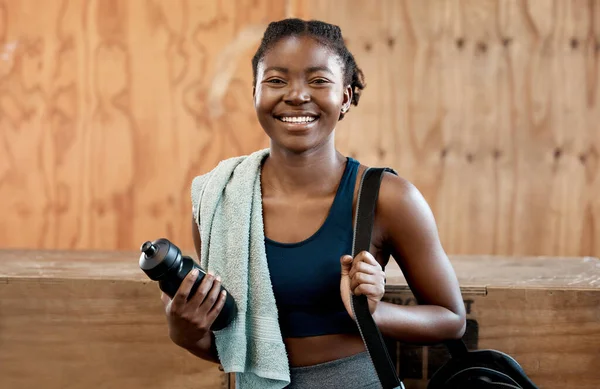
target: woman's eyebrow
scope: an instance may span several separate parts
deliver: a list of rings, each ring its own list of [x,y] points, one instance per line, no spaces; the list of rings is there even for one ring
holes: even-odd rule
[[[267,67],[264,71],[264,73],[266,73],[270,71],[277,71],[283,73],[288,73],[289,71],[287,68],[275,66],[270,66],[272,67]]]
[[[333,73],[328,67],[324,66],[314,66],[306,69],[304,72],[308,74],[317,72],[322,71],[330,74],[333,75]],[[270,66],[270,67],[265,68],[264,73],[266,73],[270,71],[275,71],[287,74],[288,72],[289,74],[289,69],[287,68],[282,67],[278,66]]]
[[[316,66],[314,67],[309,67],[306,71],[306,73],[313,73],[317,72],[322,71],[326,72],[332,75],[333,75],[333,73],[328,67],[324,66]]]

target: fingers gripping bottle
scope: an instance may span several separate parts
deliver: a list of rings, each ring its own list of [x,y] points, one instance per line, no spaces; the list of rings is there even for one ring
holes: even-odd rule
[[[160,289],[172,299],[183,280],[191,270],[195,268],[199,270],[198,276],[190,292],[188,299],[193,296],[206,273],[193,259],[187,256],[183,256],[179,248],[167,239],[161,238],[151,242],[150,240],[143,243],[140,249],[141,253],[139,261],[139,266],[146,274],[151,279],[158,282]],[[226,300],[222,309],[212,325],[210,330],[219,330],[225,328],[233,319],[238,311],[234,299],[227,291]],[[221,285],[221,291],[226,289]]]

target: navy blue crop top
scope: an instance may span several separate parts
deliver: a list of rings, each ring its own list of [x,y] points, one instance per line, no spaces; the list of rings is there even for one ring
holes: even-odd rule
[[[265,242],[268,265],[279,315],[279,322],[283,337],[301,337],[358,332],[357,326],[346,310],[340,296],[340,259],[342,255],[351,254],[353,234],[352,220],[354,191],[359,163],[352,158],[348,158],[344,172],[328,215],[321,227],[312,236],[301,242],[295,243],[279,243],[265,237]]]

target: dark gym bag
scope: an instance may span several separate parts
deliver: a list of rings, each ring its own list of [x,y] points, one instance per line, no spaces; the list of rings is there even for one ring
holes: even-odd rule
[[[477,350],[469,351],[462,340],[452,340],[444,343],[450,353],[451,357],[442,367],[437,370],[428,383],[427,389],[537,389],[517,362],[507,354],[494,350]],[[404,387],[396,372],[395,366],[390,357],[381,334],[369,311],[367,298],[363,295],[357,296],[353,295],[351,300],[358,327],[383,388],[384,389],[403,389]],[[354,256],[363,251],[369,251],[376,204],[380,185],[384,172],[396,173],[392,170],[387,168],[369,168],[363,175],[359,188],[352,254]]]

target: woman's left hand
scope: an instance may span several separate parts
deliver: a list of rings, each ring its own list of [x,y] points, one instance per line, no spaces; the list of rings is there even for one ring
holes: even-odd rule
[[[366,295],[368,302],[370,313],[374,313],[385,292],[385,274],[380,265],[368,251],[362,251],[354,259],[349,255],[342,256],[340,260],[341,264],[341,274],[340,291],[343,303],[349,314],[353,319],[354,317],[350,301],[351,297],[351,293],[355,295]]]

